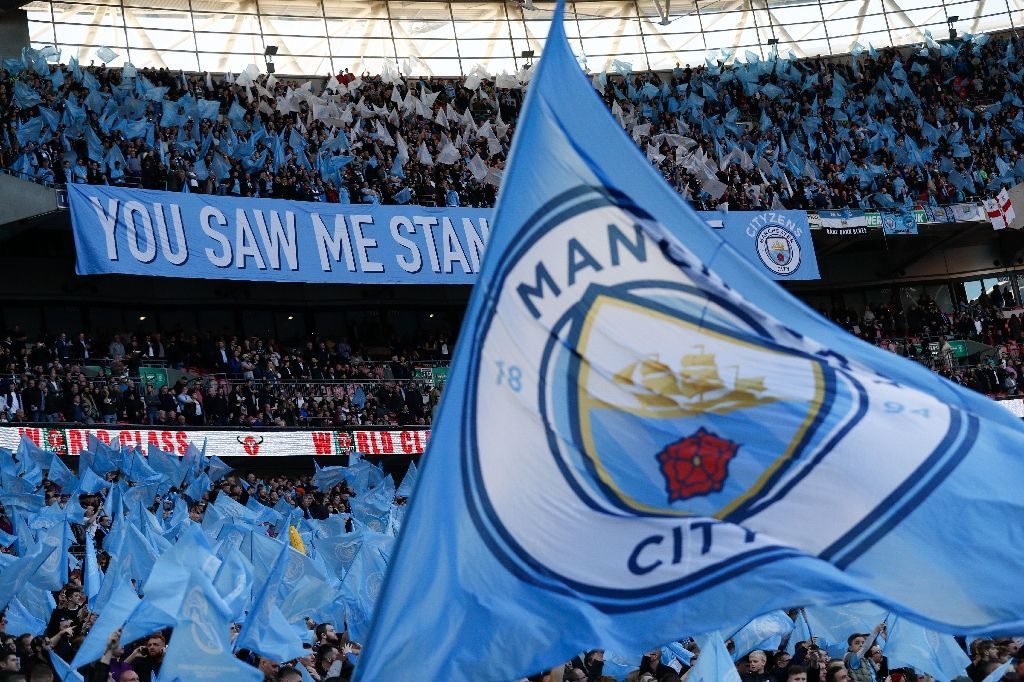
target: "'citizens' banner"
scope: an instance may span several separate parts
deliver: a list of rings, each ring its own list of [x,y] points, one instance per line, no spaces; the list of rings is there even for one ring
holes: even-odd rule
[[[491,209],[443,208],[302,202],[272,199],[255,199],[71,184],[69,194],[79,274],[121,274],[191,278],[305,282],[309,283],[468,284],[475,282],[490,231]],[[777,279],[817,279],[819,275],[805,211],[767,211],[763,212],[706,212],[701,216],[742,255]],[[568,268],[604,268],[616,257],[611,243],[605,253],[563,253]]]
[[[430,434],[430,430],[401,430],[381,431],[359,430],[231,431],[212,429],[154,429],[114,426],[107,428],[18,427],[14,425],[0,428],[0,448],[16,450],[22,436],[26,436],[37,445],[57,454],[77,456],[88,447],[89,436],[94,436],[106,444],[119,443],[125,446],[140,446],[145,452],[151,444],[165,451],[183,455],[190,441],[200,447],[206,442],[208,454],[222,457],[315,456],[343,455],[353,452],[369,455],[415,455],[423,452]]]

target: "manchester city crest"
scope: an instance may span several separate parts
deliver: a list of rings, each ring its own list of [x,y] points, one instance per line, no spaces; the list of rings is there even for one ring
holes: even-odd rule
[[[755,238],[755,242],[758,255],[761,261],[769,270],[777,275],[786,276],[793,274],[800,267],[801,259],[800,244],[794,235],[782,224],[770,223],[758,231]]]
[[[863,373],[755,309],[640,208],[604,190],[582,187],[564,194],[526,222],[521,242],[501,266],[492,310],[470,332],[478,347],[467,398],[467,503],[493,551],[523,579],[556,590],[570,589],[605,608],[638,608],[717,582],[741,561],[771,561],[795,555],[785,541],[792,524],[790,509],[862,489],[830,474],[837,443],[844,441],[843,453],[857,452],[857,442],[877,442],[880,429],[899,429],[894,420],[881,419],[887,411],[932,422],[935,435],[902,452],[899,465],[909,478],[959,427],[937,400]],[[831,519],[804,519],[800,525],[802,547],[810,533],[823,557],[833,558],[871,540],[871,524],[885,516],[885,497],[902,484],[897,478],[889,489],[872,481],[870,496],[839,508]],[[799,243],[784,227],[768,224],[755,238],[763,261],[782,272],[799,264]],[[865,452],[866,461],[881,454]]]

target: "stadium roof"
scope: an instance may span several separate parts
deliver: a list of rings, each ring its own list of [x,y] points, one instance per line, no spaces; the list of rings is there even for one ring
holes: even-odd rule
[[[97,49],[107,46],[119,55],[110,65],[163,66],[191,71],[238,72],[251,63],[263,68],[265,47],[278,47],[274,62],[278,74],[322,75],[344,69],[379,72],[386,58],[401,64],[406,74],[460,75],[480,64],[493,73],[515,72],[529,59],[523,52],[540,54],[553,3],[526,0],[492,1],[342,0],[92,0],[80,2],[36,2],[25,4],[33,46],[55,45],[63,50],[63,61],[75,54],[83,64],[95,59]],[[926,29],[939,41],[948,35],[947,17],[960,17],[954,26],[962,32],[977,33],[1005,29],[1024,22],[1024,0],[974,0],[944,3],[940,0],[689,0],[579,0],[567,3],[567,29],[575,51],[592,71],[609,70],[614,59],[630,63],[635,71],[701,63],[710,50],[731,49],[744,59],[748,50],[763,58],[777,39],[779,55],[809,56],[849,52],[856,43],[878,47],[923,42]]]

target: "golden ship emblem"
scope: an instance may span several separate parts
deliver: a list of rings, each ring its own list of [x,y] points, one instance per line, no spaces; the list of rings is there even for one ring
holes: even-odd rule
[[[781,398],[768,395],[764,376],[741,376],[739,365],[724,366],[735,371],[731,381],[724,379],[714,354],[705,352],[704,346],[694,346],[699,352],[682,355],[677,372],[661,361],[657,353],[628,365],[613,376],[614,383],[625,388],[645,410],[658,414],[668,412],[675,416],[687,416],[710,413],[722,414],[776,402]]]

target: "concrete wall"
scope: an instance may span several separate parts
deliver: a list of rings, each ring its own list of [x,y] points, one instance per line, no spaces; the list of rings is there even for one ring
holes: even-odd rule
[[[20,57],[22,47],[30,46],[30,40],[26,12],[18,9],[12,9],[0,14],[0,58],[7,57]]]
[[[46,213],[57,210],[57,203],[55,190],[29,181],[23,180],[4,174],[0,174],[0,226]]]

